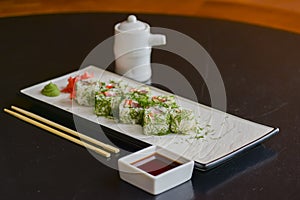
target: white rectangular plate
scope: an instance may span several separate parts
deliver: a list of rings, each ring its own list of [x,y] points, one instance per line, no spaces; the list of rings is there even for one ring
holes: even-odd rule
[[[139,87],[143,84],[125,78],[118,75],[93,66],[88,67],[42,83],[21,90],[22,93],[36,99],[91,121],[103,125],[120,133],[153,145],[161,146],[196,162],[196,167],[202,170],[206,170],[218,165],[235,155],[263,141],[278,132],[278,129],[256,123],[225,113],[178,96],[176,96],[177,103],[183,107],[194,111],[200,126],[204,129],[200,133],[190,133],[189,135],[171,134],[163,136],[147,136],[143,134],[142,127],[138,125],[128,125],[116,123],[114,120],[96,116],[93,111],[93,107],[86,107],[78,105],[75,101],[70,100],[69,95],[63,93],[57,97],[48,97],[41,94],[42,88],[51,81],[56,84],[61,88],[65,87],[69,77],[83,74],[84,72],[93,73],[94,77],[102,81],[116,80],[117,81],[121,80],[130,86]],[[150,87],[152,95],[171,95],[169,93],[153,87]],[[203,138],[198,136],[203,135]]]

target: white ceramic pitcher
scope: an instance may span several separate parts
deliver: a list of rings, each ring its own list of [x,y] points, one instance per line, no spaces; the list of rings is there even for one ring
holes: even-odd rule
[[[150,26],[146,23],[137,20],[136,16],[130,15],[127,20],[122,22],[115,25],[114,51],[116,64],[115,69],[116,73],[120,74],[132,79],[142,82],[148,81],[151,77],[151,47],[157,45],[162,45],[166,44],[166,39],[165,35],[157,34],[150,34]]]

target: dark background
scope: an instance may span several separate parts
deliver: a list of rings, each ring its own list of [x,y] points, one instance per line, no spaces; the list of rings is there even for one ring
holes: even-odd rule
[[[228,113],[260,123],[280,128],[280,133],[269,140],[219,167],[207,172],[194,171],[192,180],[159,196],[153,196],[120,180],[117,171],[109,168],[99,162],[83,148],[48,133],[1,112],[0,167],[0,189],[1,199],[159,199],[267,199],[299,199],[300,178],[299,139],[300,108],[299,104],[300,96],[300,36],[292,33],[226,21],[208,19],[157,15],[138,15],[138,17],[154,26],[174,29],[188,35],[199,42],[209,53],[219,68],[226,88]],[[0,19],[1,96],[0,100],[2,108],[15,105],[24,107],[48,118],[73,128],[72,116],[52,107],[38,103],[19,94],[20,89],[67,73],[78,69],[86,55],[98,44],[113,34],[113,25],[127,17],[123,14],[98,14],[68,14],[6,18]],[[199,102],[210,105],[207,89],[200,77],[193,75],[191,67],[182,59],[165,52],[154,50],[153,61],[171,66],[181,71],[192,84],[197,93]],[[132,151],[144,146],[130,143],[123,144],[115,138],[117,143]]]

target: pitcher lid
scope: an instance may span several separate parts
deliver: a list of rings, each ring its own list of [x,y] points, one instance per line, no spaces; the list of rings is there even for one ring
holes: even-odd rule
[[[126,21],[121,22],[119,25],[118,29],[121,31],[127,31],[140,30],[144,30],[146,28],[145,23],[142,22],[138,20],[137,19],[135,15],[129,15]]]

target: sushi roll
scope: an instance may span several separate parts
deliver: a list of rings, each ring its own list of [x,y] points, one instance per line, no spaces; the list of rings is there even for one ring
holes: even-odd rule
[[[92,80],[77,80],[75,86],[75,100],[79,105],[86,106],[94,106],[95,102],[95,93],[100,90],[100,85],[98,81]]]
[[[101,90],[95,94],[95,114],[99,116],[103,116],[107,117],[112,116],[110,117],[118,118],[119,107],[120,101],[121,103],[123,93],[121,89],[112,84],[108,84],[102,83]]]
[[[192,130],[196,127],[196,122],[194,113],[190,110],[179,108],[175,108],[170,111],[170,115],[171,119],[170,128],[171,132],[176,133],[187,133]]]
[[[172,109],[174,108],[178,108],[178,106],[175,100],[175,97],[173,96],[153,96],[151,99],[151,104],[154,105],[158,105],[163,106],[163,107]]]
[[[170,116],[167,108],[160,106],[153,106],[155,107],[150,107],[144,110],[143,130],[145,135],[165,135],[170,133],[169,127],[170,125]]]
[[[119,106],[119,118],[120,122],[128,124],[142,124],[144,110],[138,102],[138,101],[125,98],[127,99],[122,100],[122,101]]]
[[[119,116],[120,122],[128,124],[142,124],[143,120],[143,116],[144,110],[148,105],[149,107],[150,100],[149,93],[149,89],[147,88],[142,88],[138,89],[134,88],[131,88],[128,93],[125,94],[125,98],[121,103],[119,107]]]

